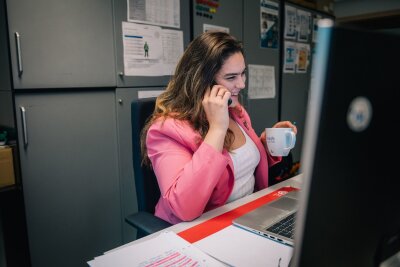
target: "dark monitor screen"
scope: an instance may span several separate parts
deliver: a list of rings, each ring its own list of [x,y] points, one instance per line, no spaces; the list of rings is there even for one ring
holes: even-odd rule
[[[322,20],[318,33],[318,41],[314,60],[308,108],[306,120],[305,138],[302,154],[302,170],[304,181],[296,224],[294,254],[290,266],[348,266],[357,267],[380,266],[385,260],[389,261],[400,257],[400,162],[399,149],[400,137],[397,128],[399,123],[400,89],[400,36],[336,27],[330,20]]]

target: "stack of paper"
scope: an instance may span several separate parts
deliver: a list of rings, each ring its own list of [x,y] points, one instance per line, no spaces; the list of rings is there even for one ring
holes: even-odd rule
[[[92,267],[110,267],[159,266],[159,267],[166,266],[180,266],[184,267],[189,266],[215,266],[217,267],[226,265],[209,256],[191,244],[174,233],[169,231],[167,232],[163,232],[156,237],[137,244],[133,244],[110,252],[104,255],[98,257],[87,263]]]

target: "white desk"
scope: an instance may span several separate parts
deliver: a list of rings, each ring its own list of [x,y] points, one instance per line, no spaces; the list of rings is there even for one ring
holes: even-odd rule
[[[259,191],[253,194],[230,203],[205,213],[200,217],[193,221],[189,222],[183,222],[172,226],[163,230],[161,232],[170,231],[178,233],[202,223],[222,214],[223,214],[243,205],[277,190],[283,187],[287,187],[288,186],[301,189],[302,185],[302,175],[298,175],[268,188]],[[131,246],[137,244],[155,237],[159,235],[161,231],[153,234],[134,241],[124,245],[116,248],[105,253],[106,254],[127,246]],[[235,253],[234,250],[230,252]],[[254,234],[248,233],[250,235]]]
[[[185,222],[179,223],[163,230],[163,231],[168,230],[177,233],[192,227],[215,217],[254,200],[258,198],[274,191],[282,187],[290,186],[296,188],[302,188],[302,175],[300,174],[289,179],[270,187],[264,189],[242,198],[210,211],[206,212],[200,217],[190,222]],[[160,233],[158,232],[155,233],[123,245],[125,246],[143,241],[154,237]]]

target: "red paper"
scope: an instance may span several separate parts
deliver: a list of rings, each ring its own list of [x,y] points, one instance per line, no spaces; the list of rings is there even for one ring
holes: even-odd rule
[[[200,224],[185,230],[178,233],[179,236],[191,243],[193,243],[204,238],[221,230],[231,225],[233,220],[259,207],[282,196],[291,191],[298,190],[297,188],[289,187],[283,187],[279,189],[243,205],[232,210],[215,217]]]

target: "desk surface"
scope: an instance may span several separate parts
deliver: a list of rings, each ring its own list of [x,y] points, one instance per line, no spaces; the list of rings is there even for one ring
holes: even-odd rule
[[[168,230],[177,233],[197,225],[215,217],[236,208],[245,204],[274,191],[282,187],[290,186],[301,189],[302,185],[302,175],[300,174],[280,183],[274,185],[237,200],[215,209],[207,212],[198,218],[190,222],[185,222],[179,223],[163,230],[163,231]],[[144,241],[152,238],[159,235],[160,231],[155,233],[131,242],[117,248],[116,249]]]
[[[221,217],[232,212],[237,215],[239,209],[257,202],[261,199],[265,200],[264,196],[280,197],[275,194],[269,194],[278,190],[283,187],[287,187],[302,188],[302,175],[298,175],[287,180],[215,209],[205,213],[197,219],[190,222],[183,222],[172,226],[163,230],[103,253],[105,254],[88,262],[89,266],[130,266],[134,262],[138,260],[147,262],[154,259],[159,260],[166,252],[177,249],[177,253],[181,250],[175,246],[177,240],[173,241],[176,235],[166,237],[165,233],[175,232],[179,235],[186,234],[186,238],[194,238],[200,232],[199,229],[206,225],[208,230],[216,228],[212,227],[208,228],[211,221],[217,221],[218,227],[222,225],[223,227],[199,239],[190,241],[194,245],[191,249],[199,252],[203,255],[208,255],[206,258],[197,258],[197,260],[202,259],[209,263],[218,258],[217,266],[223,265],[248,266],[265,266],[266,263],[276,263],[281,266],[288,266],[292,253],[292,248],[248,232],[240,229],[231,225],[225,227]],[[153,248],[149,250],[148,246]],[[140,253],[139,259],[137,253]],[[187,241],[177,238],[188,243]],[[164,240],[168,237],[168,241]],[[262,253],[263,257],[259,257]]]

